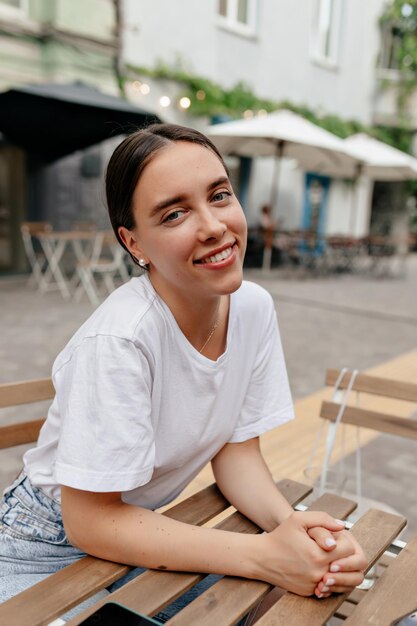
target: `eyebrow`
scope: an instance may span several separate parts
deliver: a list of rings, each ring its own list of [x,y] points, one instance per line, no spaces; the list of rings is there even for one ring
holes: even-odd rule
[[[151,211],[151,218],[157,214],[161,211],[171,206],[182,202],[186,200],[186,195],[180,195],[162,201],[153,207]],[[214,189],[218,186],[225,183],[230,183],[228,176],[223,176],[210,183],[207,187],[207,191],[210,191]]]

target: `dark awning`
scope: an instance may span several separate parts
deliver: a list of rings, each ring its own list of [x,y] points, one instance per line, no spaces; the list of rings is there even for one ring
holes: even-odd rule
[[[155,114],[137,107],[122,99],[105,94],[90,86],[77,82],[69,84],[44,84],[19,86],[0,94],[0,129],[5,139],[48,161],[54,160],[76,151],[98,143],[113,136],[128,133],[135,129],[160,120]]]

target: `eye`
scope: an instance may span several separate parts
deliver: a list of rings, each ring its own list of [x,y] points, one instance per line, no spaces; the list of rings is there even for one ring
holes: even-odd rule
[[[223,190],[225,191],[222,191],[216,192],[212,199],[215,202],[221,202],[225,200],[232,195],[229,191]]]
[[[183,216],[186,212],[186,211],[182,209],[178,209],[173,211],[163,218],[162,222],[164,223],[168,222],[172,222],[176,221]]]

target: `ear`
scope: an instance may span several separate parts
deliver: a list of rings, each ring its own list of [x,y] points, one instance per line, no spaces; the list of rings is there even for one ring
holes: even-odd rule
[[[129,230],[125,227],[121,226],[118,230],[118,233],[121,239],[131,254],[133,256],[137,259],[143,259],[146,265],[148,262],[146,257],[138,245],[136,237],[133,231]]]

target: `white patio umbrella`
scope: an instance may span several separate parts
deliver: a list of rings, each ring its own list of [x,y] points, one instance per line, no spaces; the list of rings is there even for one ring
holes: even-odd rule
[[[355,177],[358,160],[346,151],[343,140],[307,120],[301,116],[287,110],[281,110],[264,116],[212,125],[205,131],[221,153],[241,156],[260,157],[276,157],[270,199],[271,209],[276,214],[278,201],[279,171],[282,158],[286,157],[296,159],[299,165],[305,170],[338,177]],[[264,248],[264,269],[270,266],[271,249]]]
[[[279,166],[282,157],[294,158],[303,169],[331,176],[351,178],[355,176],[358,159],[347,152],[343,141],[333,134],[321,128],[302,117],[288,110],[282,110],[264,116],[248,119],[234,121],[210,126],[206,132],[218,149],[225,154],[256,157],[267,156],[277,157],[271,194],[271,202],[272,210],[277,203]]]
[[[397,181],[408,180],[417,178],[417,159],[408,154],[397,149],[364,133],[359,133],[349,137],[343,141],[348,153],[358,159],[360,172],[368,176],[373,180],[388,181]]]
[[[344,141],[348,153],[357,158],[359,162],[354,180],[355,188],[356,192],[359,178],[363,174],[375,181],[387,181],[392,182],[417,179],[417,159],[408,154],[370,136],[364,133],[358,133],[347,138]],[[351,229],[353,229],[356,221],[356,203],[355,192],[352,196],[351,221]]]

